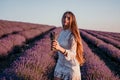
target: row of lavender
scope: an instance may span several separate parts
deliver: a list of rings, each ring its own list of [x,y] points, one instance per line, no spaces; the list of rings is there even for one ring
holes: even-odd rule
[[[116,34],[114,34],[110,33],[112,34],[107,33],[97,32],[96,33],[109,37],[118,41],[120,41],[120,33]]]
[[[100,58],[91,51],[90,46],[89,48],[87,44],[83,39],[82,42],[83,40],[84,50],[84,54],[86,62],[85,63],[82,67],[81,69],[82,75],[82,80],[119,80],[119,77],[115,76],[111,71],[105,64],[101,59],[100,61]]]
[[[1,57],[4,56],[8,55],[9,52],[13,50],[12,49],[16,46],[20,46],[23,45],[26,41],[31,39],[37,36],[38,36],[43,33],[53,28],[52,26],[45,26],[47,27],[42,28],[44,27],[40,27],[33,29],[31,29],[19,32],[15,34],[10,34],[0,39],[0,44],[1,42],[0,47],[0,55]],[[8,27],[7,24],[6,27]]]
[[[12,21],[0,20],[0,38],[3,36],[10,34],[19,32],[24,31],[31,29],[36,29],[40,28],[41,29],[45,27],[46,26],[48,25],[43,25],[30,23],[18,22]]]
[[[120,33],[107,32],[100,31],[88,30],[84,30],[86,31],[96,33],[104,36],[110,38],[114,40],[120,41]]]
[[[91,31],[101,33],[111,35],[109,36],[120,37],[120,32],[114,32],[102,31],[92,30],[88,30]],[[84,30],[84,29],[83,28],[83,30]]]
[[[111,38],[110,38],[106,36],[101,35],[97,33],[87,30],[83,30],[89,34],[91,34],[97,38],[102,40],[106,42],[111,44],[112,45],[113,45],[119,49],[120,49],[120,42]]]
[[[53,70],[55,63],[54,56],[55,54],[51,51],[50,47],[50,43],[49,32],[48,34],[44,36],[44,38],[34,43],[36,44],[31,48],[25,51],[22,56],[20,56],[17,60],[12,63],[10,67],[5,70],[4,71],[1,76],[0,79],[1,80],[3,79],[6,80],[10,79],[15,80],[22,80],[20,79],[25,80],[51,80],[53,76],[53,73],[52,73],[54,69]],[[60,31],[60,29],[55,30],[56,33],[58,34]]]
[[[83,37],[94,45],[95,45],[99,48],[106,53],[108,53],[106,54],[115,60],[119,62],[120,62],[120,50],[113,46],[113,45],[105,43],[105,42],[89,34],[84,31],[81,30],[81,34]]]

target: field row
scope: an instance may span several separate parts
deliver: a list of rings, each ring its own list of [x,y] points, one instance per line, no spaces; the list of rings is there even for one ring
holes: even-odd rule
[[[97,53],[92,52],[91,47],[90,48],[84,40],[81,41],[83,41],[84,49],[84,54],[86,62],[85,63],[82,67],[81,71],[82,73],[82,79],[85,80],[119,80],[119,77],[115,76],[114,73],[111,72],[111,71],[104,62],[104,61],[99,58],[100,57],[95,54]]]
[[[120,41],[120,35],[119,37],[120,33],[107,32],[99,31],[87,30],[83,30],[85,31],[99,35],[100,35],[104,36],[113,40]]]
[[[84,31],[81,30],[81,34],[83,38],[84,38],[90,42],[94,45],[96,45],[96,47],[100,48],[100,49],[106,53],[108,53],[106,54],[115,60],[119,62],[120,62],[120,50],[112,45],[104,42],[104,41],[101,40],[89,34]]]
[[[13,49],[14,48],[19,47],[17,46],[22,46],[23,45],[30,40],[31,40],[36,37],[43,34],[48,31],[53,29],[55,28],[49,27],[44,27],[44,30],[41,26],[41,28],[33,29],[28,30],[19,32],[15,34],[10,34],[0,39],[0,44],[1,42],[0,47],[0,57],[7,56]]]
[[[119,49],[120,49],[120,42],[111,38],[110,38],[106,36],[104,36],[100,34],[90,31],[85,30],[83,30],[89,34],[93,35],[94,36],[99,39],[103,40],[105,42],[114,46]]]
[[[9,34],[14,34],[25,31],[25,32],[31,30],[31,29],[40,30],[38,29],[43,30],[47,27],[52,28],[55,26],[42,25],[38,24],[26,23],[22,22],[18,22],[8,21],[0,20],[0,38],[1,38],[8,35]]]

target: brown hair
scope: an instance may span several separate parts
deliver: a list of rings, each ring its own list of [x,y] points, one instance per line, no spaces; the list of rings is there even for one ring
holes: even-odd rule
[[[81,38],[79,30],[77,26],[77,24],[75,16],[72,12],[68,11],[64,13],[62,19],[63,19],[66,14],[69,14],[70,16],[70,23],[69,28],[74,36],[77,43],[77,47],[76,54],[77,52],[76,57],[77,59],[81,66],[82,66],[85,61],[84,57],[83,56],[83,47]],[[62,24],[63,26],[63,23]]]

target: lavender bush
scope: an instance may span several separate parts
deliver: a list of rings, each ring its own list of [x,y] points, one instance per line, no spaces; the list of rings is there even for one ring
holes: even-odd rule
[[[101,61],[99,57],[95,55],[95,52],[94,54],[88,46],[87,43],[86,44],[84,40],[81,41],[83,41],[84,49],[84,54],[86,61],[84,65],[82,67],[82,71],[81,69],[82,75],[82,79],[85,80],[119,80],[119,78],[115,76],[114,75],[111,71],[105,64],[102,60]]]
[[[120,49],[120,42],[117,41],[113,39],[100,35],[93,32],[88,31],[84,31],[86,32],[90,34],[91,34],[99,39],[101,39],[101,40],[111,44]]]
[[[28,40],[33,38],[41,34],[42,33],[51,29],[51,27],[44,27],[44,29],[42,28],[43,29],[39,29],[41,28],[28,30],[21,32],[18,33],[23,36],[27,39],[28,39]]]
[[[46,29],[44,28],[49,29],[54,27],[52,26],[44,25],[40,24],[42,25],[38,24],[28,23],[21,22],[9,21],[4,20],[0,20],[0,37],[2,37],[2,36],[14,33],[17,33],[23,31],[34,29]]]
[[[117,61],[120,62],[120,50],[116,48],[110,44],[108,44],[99,39],[98,39],[95,37],[89,34],[84,31],[81,31],[81,35],[90,42],[94,45],[95,45],[101,49],[102,51],[106,52],[109,56],[113,58]]]
[[[94,34],[96,34],[94,33],[99,34],[106,37],[110,38],[114,40],[120,41],[120,36],[119,38],[120,33],[107,32],[99,31],[88,30],[84,30],[84,31],[93,32]]]
[[[25,44],[26,40],[28,40],[32,39],[37,36],[38,36],[43,33],[51,29],[51,27],[44,27],[44,29],[41,27],[42,28],[38,27],[38,29],[33,29],[25,31],[19,32],[16,34],[12,34],[8,35],[5,37],[0,39],[0,44],[1,42],[0,47],[0,56],[2,57],[3,56],[7,56],[8,55],[11,50],[12,52],[12,49],[16,46],[22,46],[24,42]]]

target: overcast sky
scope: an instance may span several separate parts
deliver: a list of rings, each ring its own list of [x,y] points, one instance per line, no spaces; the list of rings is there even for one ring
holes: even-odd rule
[[[86,29],[96,30],[103,31],[116,32],[120,32],[120,0],[0,0],[0,19],[5,20],[19,21],[26,22],[42,24],[52,25],[57,26],[61,26],[61,20],[62,16],[65,11],[71,11],[75,14],[79,28]]]

